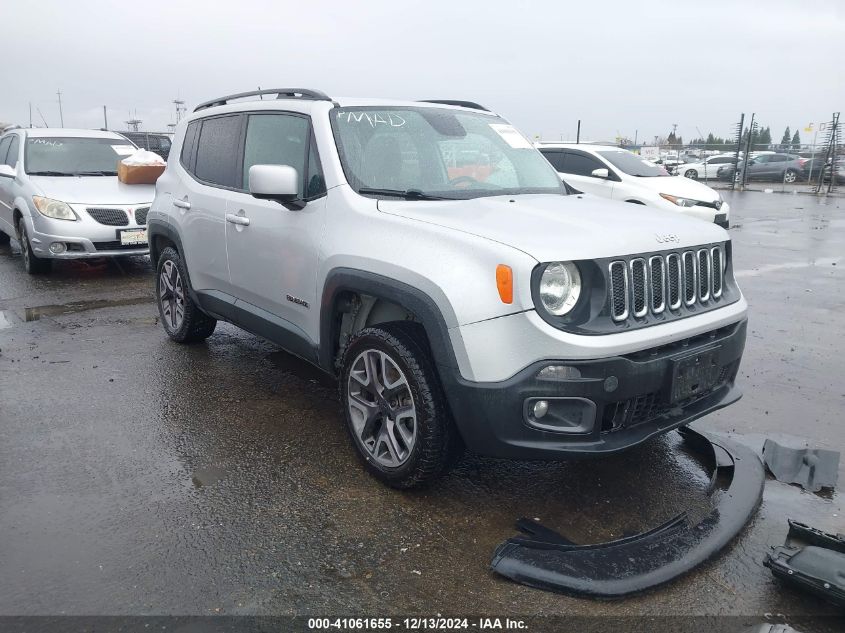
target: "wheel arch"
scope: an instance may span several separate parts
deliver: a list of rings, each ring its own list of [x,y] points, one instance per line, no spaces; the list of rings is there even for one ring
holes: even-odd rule
[[[431,297],[421,290],[401,281],[366,271],[348,268],[338,268],[329,272],[324,283],[320,313],[320,330],[319,363],[324,370],[335,373],[335,360],[340,350],[341,319],[350,309],[348,303],[351,297],[365,295],[373,298],[384,306],[382,316],[375,316],[376,322],[384,322],[385,315],[401,313],[394,311],[397,307],[410,313],[423,328],[435,363],[456,368],[457,362],[450,338],[447,324],[441,309]]]

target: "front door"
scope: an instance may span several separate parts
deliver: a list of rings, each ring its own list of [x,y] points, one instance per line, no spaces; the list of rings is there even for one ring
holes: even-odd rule
[[[316,279],[320,236],[325,217],[325,186],[308,117],[284,113],[257,113],[249,115],[246,130],[240,190],[228,202],[226,229],[226,240],[232,289],[239,299],[292,324],[294,333],[304,333],[312,340],[319,339],[315,324],[319,321],[319,298],[316,294]],[[249,168],[260,164],[287,165],[294,167],[300,175],[300,198],[307,203],[300,209],[291,209],[275,201],[254,198],[249,193]]]

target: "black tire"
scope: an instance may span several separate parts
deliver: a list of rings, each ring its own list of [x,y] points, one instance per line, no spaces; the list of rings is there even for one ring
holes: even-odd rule
[[[792,183],[797,182],[798,178],[798,172],[795,170],[790,168],[785,171],[783,177],[782,181],[786,183]]]
[[[698,178],[698,173],[695,169],[691,169],[686,171],[685,171],[684,175],[685,177],[693,180],[697,180]]]
[[[189,281],[186,268],[177,250],[171,247],[167,247],[162,252],[157,263],[156,286],[156,299],[162,324],[168,336],[174,341],[185,344],[205,340],[214,332],[217,323],[216,319],[205,314],[191,299]],[[181,321],[174,324],[174,320],[166,313],[165,302],[162,298],[162,273],[165,267],[178,271],[178,278],[181,282],[183,315]],[[170,304],[174,311],[175,300]]]
[[[0,230],[0,245],[4,245],[9,243],[10,241],[10,236],[4,232]]]
[[[463,443],[453,421],[421,325],[411,322],[393,322],[367,328],[356,334],[343,353],[339,389],[348,433],[359,458],[373,476],[389,486],[399,489],[419,488],[428,485],[444,474],[458,461],[464,450]],[[385,353],[402,371],[405,375],[416,412],[417,439],[404,463],[394,468],[389,468],[375,461],[355,432],[348,403],[350,373],[355,359],[368,349]]]
[[[26,229],[26,225],[22,217],[18,222],[18,232],[24,266],[27,273],[31,275],[36,275],[49,273],[52,268],[52,261],[48,259],[43,259],[36,256],[32,253],[31,244]]]

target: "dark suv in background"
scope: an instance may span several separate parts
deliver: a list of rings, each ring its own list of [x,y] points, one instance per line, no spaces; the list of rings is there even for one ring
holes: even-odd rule
[[[153,152],[167,160],[171,146],[171,139],[169,135],[164,133],[125,131],[127,132],[118,132],[139,147]]]

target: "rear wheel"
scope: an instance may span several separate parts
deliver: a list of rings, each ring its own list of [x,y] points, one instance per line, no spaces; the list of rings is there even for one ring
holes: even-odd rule
[[[216,326],[217,321],[203,312],[190,298],[187,272],[178,251],[171,247],[167,247],[162,252],[158,260],[156,289],[159,311],[163,327],[170,338],[178,343],[189,343],[204,340],[212,334]]]
[[[21,218],[18,223],[18,231],[24,265],[26,272],[33,275],[48,273],[52,267],[52,261],[48,259],[43,259],[38,257],[33,253],[30,241],[27,233],[25,221]]]
[[[797,180],[798,172],[793,169],[787,169],[783,176],[783,181],[786,183],[793,183]]]
[[[355,336],[343,354],[340,388],[348,430],[356,451],[370,473],[389,486],[402,489],[421,487],[433,481],[447,471],[460,455],[462,444],[448,409],[421,326],[408,322],[395,322],[364,329]]]

